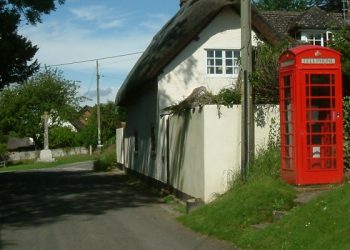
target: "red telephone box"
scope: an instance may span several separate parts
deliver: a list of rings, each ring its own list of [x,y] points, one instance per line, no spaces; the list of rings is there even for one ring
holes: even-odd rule
[[[320,46],[304,45],[287,50],[280,57],[280,71],[279,75],[280,89],[280,118],[281,140],[281,163],[282,179],[291,184],[302,185],[315,184],[338,183],[343,181],[343,128],[342,105],[342,78],[340,58],[340,53],[331,49]]]

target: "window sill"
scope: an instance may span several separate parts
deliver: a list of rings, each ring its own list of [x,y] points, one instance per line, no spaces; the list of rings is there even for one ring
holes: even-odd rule
[[[238,78],[238,75],[227,75],[221,74],[223,75],[217,74],[207,74],[206,77],[209,78]]]

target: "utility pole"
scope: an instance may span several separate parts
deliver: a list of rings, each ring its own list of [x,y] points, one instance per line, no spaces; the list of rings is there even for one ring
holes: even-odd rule
[[[249,76],[252,71],[252,56],[251,33],[251,0],[241,0],[241,63],[243,80],[242,85],[242,97],[241,102],[242,110],[241,133],[241,172],[243,179],[247,178],[250,163],[254,160],[254,143],[254,111],[252,95],[252,90],[251,85],[249,81]]]
[[[349,0],[342,0],[342,4],[343,16],[344,21],[345,21],[347,17],[349,4]]]
[[[96,60],[96,71],[97,89],[97,119],[98,137],[97,147],[100,148],[102,147],[101,142],[101,131],[100,114],[100,102],[99,85],[99,81],[100,77],[99,72],[99,67],[98,60]]]

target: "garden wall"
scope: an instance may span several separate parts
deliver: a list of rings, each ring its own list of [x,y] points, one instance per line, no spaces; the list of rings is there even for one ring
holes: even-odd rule
[[[14,152],[10,152],[9,155],[9,162],[23,161],[28,160],[33,160],[38,159],[40,154],[40,150],[35,150],[37,151],[32,151]],[[87,148],[83,147],[74,147],[76,148],[62,149],[51,149],[53,158],[76,155],[87,154],[89,154],[89,150]]]

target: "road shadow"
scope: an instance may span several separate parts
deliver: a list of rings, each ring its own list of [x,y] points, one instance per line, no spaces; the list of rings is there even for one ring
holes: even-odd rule
[[[2,228],[9,227],[14,227],[18,228],[30,226],[34,226],[66,219],[69,215],[97,215],[105,213],[108,211],[134,207],[145,206],[161,202],[159,198],[146,190],[140,185],[130,181],[130,178],[123,174],[95,173],[91,171],[68,171],[63,169],[55,172],[49,171],[35,171],[11,173],[4,173],[0,174],[0,234]],[[6,243],[0,239],[0,250]]]

